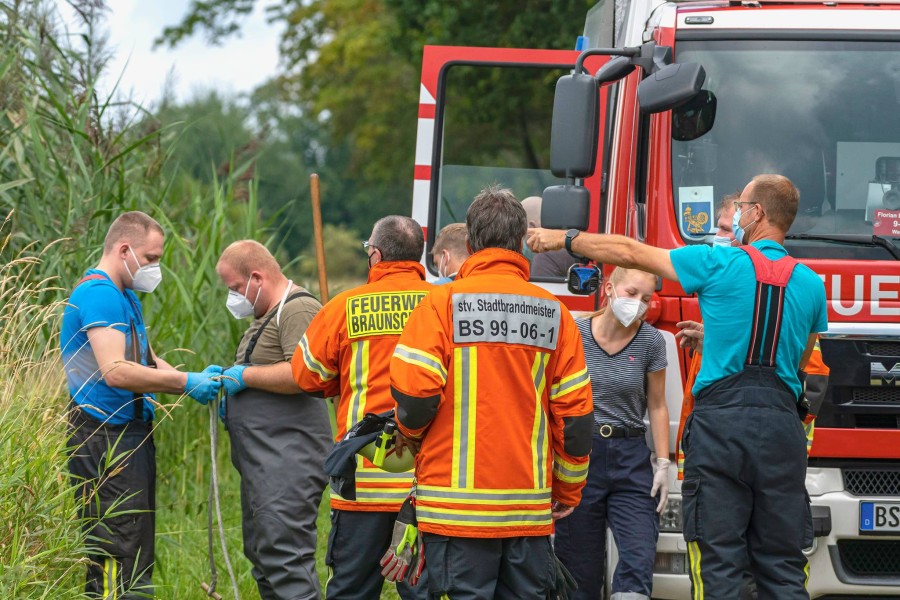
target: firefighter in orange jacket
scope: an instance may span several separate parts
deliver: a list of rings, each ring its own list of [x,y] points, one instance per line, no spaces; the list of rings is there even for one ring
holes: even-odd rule
[[[416,459],[417,492],[416,513],[423,538],[431,596],[460,599],[517,598],[545,599],[553,589],[556,573],[550,538],[552,519],[566,516],[579,501],[587,473],[593,424],[590,385],[578,329],[567,309],[549,292],[528,283],[529,264],[520,251],[526,228],[526,213],[510,191],[494,187],[481,191],[467,213],[468,243],[473,254],[461,267],[457,281],[435,288],[411,315],[391,360],[391,381],[400,432],[422,444]]]
[[[425,279],[424,267],[419,263],[424,249],[423,228],[415,221],[405,216],[388,216],[376,222],[368,241],[363,243],[369,257],[369,283],[336,296],[312,320],[292,359],[292,372],[301,390],[336,398],[337,441],[342,440],[349,430],[368,413],[380,413],[394,408],[390,393],[389,363],[399,336],[410,313],[432,287]],[[330,574],[326,587],[326,599],[379,599],[384,579],[379,561],[389,545],[397,513],[412,487],[413,473],[388,473],[374,466],[369,460],[359,457],[356,475],[356,500],[348,500],[331,491],[331,529],[326,556]],[[402,599],[426,598],[425,584],[414,587],[402,582],[396,585]]]

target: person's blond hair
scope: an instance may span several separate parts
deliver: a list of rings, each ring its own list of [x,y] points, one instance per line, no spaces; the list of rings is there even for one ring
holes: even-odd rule
[[[260,271],[272,275],[280,273],[281,269],[276,259],[264,245],[254,240],[247,239],[234,242],[224,249],[218,261],[217,266],[225,263],[232,267],[240,276],[249,277],[252,271]]]
[[[653,280],[655,288],[657,280],[657,276],[652,273],[638,269],[633,269],[617,266],[611,274],[608,280],[614,287],[632,274],[639,274]],[[609,304],[604,300],[604,305],[598,310],[590,314],[587,318],[591,319],[596,316],[603,314]]]
[[[467,231],[465,223],[452,223],[442,228],[438,234],[433,245],[432,252],[432,256],[438,256],[445,248],[453,258],[462,261],[469,255],[467,247]]]
[[[157,221],[142,211],[130,211],[122,214],[113,221],[109,228],[104,241],[104,253],[112,251],[117,244],[123,241],[139,246],[148,233],[152,230],[164,235],[164,231]]]

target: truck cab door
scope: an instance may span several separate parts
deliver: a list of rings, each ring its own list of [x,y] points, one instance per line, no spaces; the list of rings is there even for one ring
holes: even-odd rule
[[[464,222],[468,206],[480,190],[493,184],[511,189],[520,201],[531,196],[540,197],[545,187],[565,183],[550,173],[550,136],[555,85],[560,76],[570,73],[579,55],[577,51],[463,47],[425,46],[420,91],[412,216],[425,228],[427,248],[424,264],[433,277],[437,273],[430,254],[435,238],[442,227],[454,222]],[[566,291],[564,265],[560,263],[558,272],[533,275],[532,279],[566,300],[567,305],[588,310],[594,307],[594,298],[572,298]],[[600,231],[602,167],[583,183],[591,192],[590,231]],[[600,137],[598,143],[598,166],[602,164],[607,103],[607,86],[600,88]],[[609,59],[605,55],[589,58],[585,66],[592,75]],[[529,210],[533,201],[526,208],[533,225],[539,225],[540,211]]]

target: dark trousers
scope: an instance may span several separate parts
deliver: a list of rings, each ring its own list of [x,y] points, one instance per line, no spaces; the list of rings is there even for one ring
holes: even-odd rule
[[[717,381],[699,394],[693,411],[685,424],[682,446],[685,450],[685,476],[682,488],[685,539],[688,543],[691,579],[695,598],[739,599],[745,572],[749,571],[755,579],[760,600],[809,600],[806,589],[807,563],[801,549],[811,545],[811,514],[805,489],[806,443],[803,427],[797,414],[795,397],[769,368],[747,367],[743,372]]]
[[[429,596],[432,600],[447,598],[456,600],[546,600],[554,589],[556,578],[556,565],[549,536],[502,538],[472,538],[450,537],[424,533],[426,564],[429,580]]]
[[[151,423],[136,421],[120,426],[103,425],[74,407],[70,415],[69,469],[85,531],[89,535],[88,544],[93,548],[87,570],[86,592],[91,598],[116,599],[153,598],[152,576],[154,557],[155,500],[156,463]]]
[[[250,561],[260,595],[263,600],[307,600],[320,598],[319,582],[315,566],[315,554],[317,535],[316,520],[327,478],[324,472],[324,458],[332,446],[331,432],[324,401],[303,394],[283,395],[248,389],[228,399],[226,421],[231,441],[232,462],[241,477],[242,529],[245,555]]]
[[[380,560],[390,545],[394,526],[397,516],[397,512],[368,512],[331,509],[331,528],[326,556],[326,564],[329,568],[329,578],[326,584],[325,596],[327,600],[379,600],[385,579],[381,574]],[[426,569],[416,586],[410,586],[404,581],[395,585],[402,600],[427,600],[428,564],[426,559]]]
[[[643,437],[619,438],[604,438],[594,435],[589,471],[581,502],[570,516],[556,522],[554,545],[558,557],[574,577],[579,587],[573,598],[579,600],[595,600],[601,596],[605,574],[606,526],[612,530],[619,553],[619,558],[612,584],[612,592],[637,592],[649,597],[652,586],[652,576],[659,530],[656,500],[650,496],[653,478],[649,449]]]

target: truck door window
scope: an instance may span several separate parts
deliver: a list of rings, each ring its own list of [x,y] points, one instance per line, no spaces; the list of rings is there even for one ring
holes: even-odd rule
[[[429,222],[429,257],[434,235],[447,224],[465,221],[466,212],[476,194],[485,187],[495,184],[510,188],[519,200],[532,196],[541,196],[545,187],[563,183],[550,173],[550,136],[554,91],[557,79],[571,70],[564,67],[454,64],[446,68],[441,81],[435,147],[440,156],[435,156],[434,164],[440,166],[433,183]]]
[[[826,237],[851,235],[861,240],[876,233],[877,211],[900,209],[900,46],[893,42],[829,40],[818,41],[765,39],[740,41],[682,40],[676,45],[679,62],[701,62],[707,73],[702,103],[673,110],[672,171],[673,200],[681,235],[686,242],[708,242],[716,230],[715,210],[724,195],[740,190],[756,174],[777,172],[790,178],[800,191],[800,206],[787,243],[791,255],[808,258],[856,258],[892,260],[894,256],[884,246],[855,244]]]

